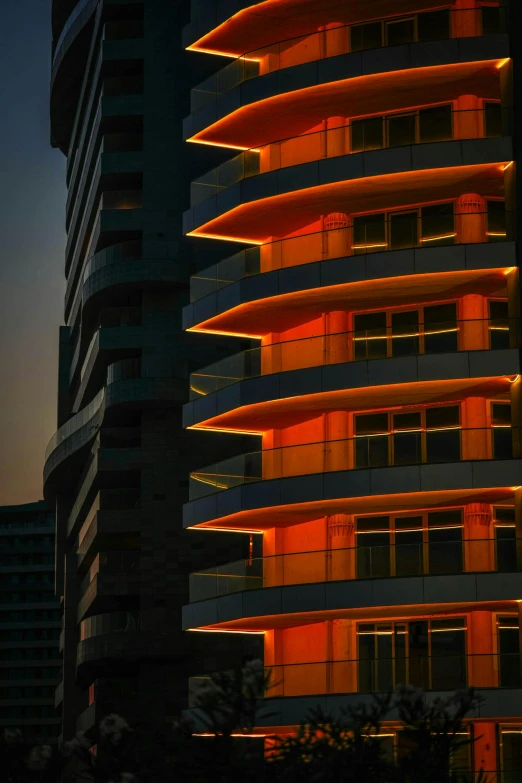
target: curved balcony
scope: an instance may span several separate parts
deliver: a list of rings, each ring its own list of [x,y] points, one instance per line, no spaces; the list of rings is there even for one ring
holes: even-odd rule
[[[456,426],[437,429],[417,430],[398,433],[375,433],[339,440],[321,441],[258,451],[226,459],[198,471],[191,472],[189,482],[189,499],[193,500],[244,485],[278,479],[324,473],[365,470],[401,466],[406,474],[406,466],[414,466],[450,463],[496,460],[502,462],[520,457],[519,440],[522,434],[522,428],[509,427],[466,429]]]
[[[342,155],[262,174],[239,182],[184,213],[184,229],[190,235],[261,245],[271,241],[274,236],[284,237],[304,232],[307,225],[313,230],[323,216],[337,213],[354,214],[394,208],[398,209],[425,202],[437,195],[440,200],[455,200],[465,193],[480,193],[486,198],[504,198],[504,174],[513,159],[511,138],[498,138],[436,142]]]
[[[191,90],[191,112],[195,112],[243,82],[257,76],[272,73],[295,66],[337,56],[390,47],[409,46],[413,44],[501,34],[505,32],[505,16],[502,8],[489,6],[475,9],[445,9],[371,19],[363,23],[326,25],[327,29],[269,44],[245,53]]]
[[[498,101],[475,100],[475,108],[455,109],[452,103],[409,109],[405,107],[399,112],[355,119],[337,117],[323,122],[327,127],[320,130],[282,139],[244,151],[192,182],[191,187],[191,208],[241,181],[261,174],[323,159],[389,148],[464,139],[494,138],[508,135],[509,120],[508,109],[502,107]]]
[[[437,540],[423,541],[423,529],[413,529],[404,533],[405,537],[410,539],[408,543],[364,545],[364,535],[358,535],[363,544],[352,547],[296,552],[235,561],[190,574],[189,599],[191,603],[252,590],[258,590],[276,586],[322,583],[343,580],[363,580],[394,577],[399,578],[415,576],[442,575],[454,575],[466,573],[517,573],[522,571],[522,563],[519,556],[521,540],[516,538],[515,529],[505,527],[498,530],[495,538],[463,539],[461,529],[439,530]],[[373,535],[389,538],[389,529]],[[444,535],[449,540],[440,540]],[[396,538],[403,534],[397,532]]]
[[[83,72],[84,60],[87,56],[89,40],[85,33],[88,25],[99,7],[99,0],[79,0],[73,7],[67,20],[63,25],[59,37],[54,46],[51,76],[51,124],[54,143],[66,153],[79,91]],[[70,67],[64,68],[65,62]]]
[[[395,326],[383,324],[381,328],[340,332],[285,341],[246,350],[216,362],[190,375],[190,399],[197,399],[244,380],[278,373],[347,362],[367,361],[397,357],[443,354],[465,351],[480,351],[501,350],[520,347],[520,327],[518,319],[482,319],[456,320],[427,324],[418,322],[413,312],[412,320]]]
[[[519,653],[470,654],[444,654],[438,655],[424,655],[397,657],[388,657],[302,662],[265,667],[266,674],[270,677],[270,683],[264,695],[269,700],[273,698],[333,694],[371,694],[392,692],[400,684],[410,685],[428,692],[433,691],[441,692],[461,690],[468,687],[481,688],[522,688],[521,657]],[[188,706],[197,707],[195,699],[198,690],[209,678],[204,675],[189,678],[189,691],[193,694]]]

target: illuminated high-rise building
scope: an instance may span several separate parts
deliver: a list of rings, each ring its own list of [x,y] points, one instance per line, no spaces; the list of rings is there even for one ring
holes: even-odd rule
[[[516,160],[522,137],[520,91],[522,63],[515,36],[522,22],[520,2],[404,0],[278,0],[221,2],[194,1],[184,44],[190,49],[222,56],[217,72],[192,90],[192,111],[184,127],[186,142],[231,148],[231,159],[194,181],[184,228],[203,247],[218,240],[231,241],[229,255],[191,278],[191,304],[183,310],[186,330],[253,339],[252,347],[191,374],[191,402],[184,407],[185,426],[198,429],[258,435],[258,449],[202,467],[191,474],[186,528],[246,531],[262,544],[263,555],[192,574],[191,601],[184,609],[184,629],[260,634],[264,641],[264,662],[273,672],[270,725],[257,726],[258,734],[292,732],[312,705],[335,709],[407,683],[437,695],[474,685],[485,699],[478,715],[472,716],[473,750],[455,764],[498,772],[499,780],[511,783],[522,766],[522,721],[519,608],[522,597],[522,384],[520,380],[520,298]],[[386,742],[399,752],[402,737],[391,721]]]

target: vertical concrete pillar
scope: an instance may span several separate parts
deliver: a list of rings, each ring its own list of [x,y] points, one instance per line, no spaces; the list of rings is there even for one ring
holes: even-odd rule
[[[279,528],[272,528],[264,533],[263,538],[263,586],[266,587],[274,586],[283,584],[284,570],[284,531]]]
[[[331,57],[343,54],[349,52],[349,28],[345,23],[337,22],[332,22],[325,25],[324,30],[324,53],[325,57]]]
[[[324,364],[334,364],[349,361],[349,355],[348,315],[346,311],[334,311],[327,314],[326,323],[325,349]]]
[[[469,614],[468,643],[468,684],[477,688],[486,687],[496,687],[498,683],[498,660],[495,652],[496,646],[494,635],[494,617],[490,611],[473,611]],[[475,506],[484,504],[471,504]]]
[[[464,460],[474,460],[487,459],[491,457],[490,429],[488,429],[487,404],[486,400],[481,397],[468,397],[462,406],[463,421],[462,444],[462,451],[461,458]]]
[[[336,514],[327,517],[328,533],[328,537],[330,556],[329,581],[355,579],[355,541],[354,520],[352,515],[342,514]]]
[[[468,572],[486,572],[495,570],[495,553],[492,523],[492,513],[490,504],[476,502],[466,505],[464,511],[465,568]]]
[[[331,653],[330,692],[335,693],[357,693],[357,662],[356,629],[354,620],[339,619],[331,621]]]
[[[459,346],[460,350],[485,350],[488,346],[488,324],[486,320],[485,309],[485,301],[483,295],[467,294],[460,301],[460,318],[461,322],[459,326]]]
[[[456,200],[456,242],[461,244],[485,242],[487,221],[486,216],[486,207],[484,199],[479,194],[473,193],[463,194]]]
[[[347,411],[334,411],[326,414],[326,423],[325,440],[327,441],[325,454],[326,456],[324,467],[327,472],[345,470],[349,469],[350,464],[349,455],[350,453],[349,448],[350,444],[348,438],[349,415]]]
[[[351,231],[352,219],[345,213],[341,212],[329,213],[324,218],[323,247],[323,258],[327,259],[343,257],[351,255]]]
[[[500,779],[496,776],[497,764],[497,745],[496,724],[493,722],[485,722],[481,721],[474,724],[474,735],[475,741],[473,745],[474,769],[477,771],[481,769],[485,771],[487,780],[493,783]]]
[[[280,336],[278,333],[270,333],[262,338],[260,351],[261,355],[260,367],[262,375],[273,374],[282,370],[282,362]]]
[[[259,154],[259,167],[260,173],[263,173],[279,169],[281,166],[281,151],[280,142],[273,142],[273,143],[263,146]]]
[[[467,94],[459,96],[455,102],[455,112],[453,116],[453,122],[454,138],[459,139],[470,139],[479,138],[484,136],[484,129],[483,112],[480,107],[479,98],[475,95]]]
[[[349,153],[349,133],[345,118],[340,116],[335,116],[327,118],[326,125],[326,157],[336,157]]]
[[[454,0],[452,8],[452,29],[453,37],[459,38],[468,37],[472,37],[480,35],[481,29],[481,22],[480,9],[477,4],[476,0]]]

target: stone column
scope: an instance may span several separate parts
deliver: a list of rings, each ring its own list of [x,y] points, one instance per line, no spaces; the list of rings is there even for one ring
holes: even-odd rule
[[[343,514],[335,514],[327,517],[328,535],[330,558],[329,581],[355,579],[355,536],[353,515]]]
[[[459,346],[460,350],[483,350],[488,348],[488,325],[485,314],[485,303],[483,295],[467,294],[461,298],[461,322],[459,326]]]
[[[456,242],[460,244],[475,243],[485,242],[487,238],[486,234],[487,218],[485,201],[479,194],[473,193],[463,194],[456,200]]]
[[[495,570],[495,547],[493,535],[491,505],[484,503],[477,502],[466,505],[464,511],[465,569],[470,572],[486,572]]]
[[[472,37],[480,35],[481,31],[481,12],[475,0],[454,0],[452,10],[452,32],[454,38]]]
[[[498,683],[498,669],[496,660],[494,630],[494,615],[489,611],[472,611],[469,616],[468,641],[468,685],[479,688],[486,687],[496,687]],[[479,506],[485,504],[471,504]]]
[[[340,212],[336,212],[325,215],[323,223],[324,227],[323,238],[323,258],[327,259],[343,257],[352,255],[351,219],[346,213]]]
[[[349,355],[348,315],[346,311],[334,311],[327,314],[327,333],[325,336],[325,346],[326,350],[324,360],[324,364],[334,364],[349,361]]]
[[[455,111],[453,118],[454,138],[459,139],[472,139],[479,138],[484,136],[484,129],[483,112],[479,105],[479,98],[475,95],[468,94],[459,96],[455,103]]]

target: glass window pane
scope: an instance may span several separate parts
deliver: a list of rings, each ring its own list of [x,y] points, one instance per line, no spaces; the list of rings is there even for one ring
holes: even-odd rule
[[[502,241],[506,240],[506,223],[505,202],[496,200],[487,200],[487,211],[488,229],[487,234],[489,242]]]
[[[351,27],[351,51],[359,51],[367,49],[378,48],[382,46],[382,27],[381,22],[376,22]]]
[[[391,46],[412,43],[415,39],[415,22],[414,18],[386,23],[386,45]]]
[[[490,347],[495,350],[510,348],[509,318],[507,301],[490,300],[488,304],[489,308],[489,327]]]
[[[443,204],[426,206],[421,208],[421,222],[422,245],[427,247],[450,244],[454,244],[455,238],[454,215],[454,207],[452,202],[448,202]]]
[[[408,623],[409,665],[409,672],[408,683],[414,686],[429,690],[429,646],[428,625],[428,621],[413,621]]]
[[[388,453],[388,435],[383,436],[357,437],[355,444],[355,454],[356,468],[378,467],[387,466],[389,462]]]
[[[485,35],[496,34],[503,32],[503,28],[501,14],[501,10],[498,5],[496,6],[488,6],[484,5],[481,9],[482,21],[482,34]]]
[[[493,425],[504,426],[511,426],[511,405],[508,403],[492,403],[492,421]]]
[[[403,521],[413,527],[420,526],[420,529],[402,531],[396,529],[395,540],[395,572],[397,576],[405,576],[421,574],[424,572],[423,565],[423,543],[422,518],[409,518]]]
[[[461,459],[460,444],[460,429],[434,430],[426,432],[426,461],[430,463],[459,461]]]
[[[355,435],[362,435],[388,432],[388,413],[378,413],[376,414],[367,414],[357,415],[355,418]]]
[[[501,732],[501,755],[502,783],[522,783],[522,727],[514,726],[509,729]]]
[[[457,309],[456,303],[449,303],[449,304],[429,306],[424,308],[424,333],[425,353],[431,353],[451,352],[458,350]]]
[[[448,509],[443,511],[429,512],[428,515],[428,527],[438,527],[462,525],[462,513],[461,509]]]
[[[393,415],[393,430],[419,430],[421,426],[421,416],[420,412],[413,412],[411,413],[398,413]]]
[[[429,574],[438,574],[462,573],[463,567],[462,528],[454,528],[438,530],[433,528],[428,530],[429,556]]]
[[[450,104],[419,110],[419,142],[429,142],[444,141],[453,138],[452,110]]]
[[[405,311],[407,312],[392,313],[391,318],[392,348],[392,356],[400,356],[419,354],[419,316],[418,311]]]
[[[387,142],[390,147],[414,144],[416,140],[416,114],[407,114],[405,115],[392,115],[386,118],[387,130]]]
[[[386,326],[386,312],[368,313],[354,315],[354,355],[355,359],[364,359],[381,358],[386,357],[387,353]]]
[[[500,102],[494,102],[488,101],[484,103],[485,133],[485,137],[497,137],[502,135],[502,114]]]
[[[458,426],[460,422],[460,410],[458,405],[452,406],[443,406],[426,409],[426,427],[429,429],[434,428]]]
[[[383,133],[383,117],[374,117],[369,119],[353,120],[351,124],[351,136],[352,142],[351,146],[352,152],[357,152],[375,149],[380,149],[384,146]]]
[[[389,576],[391,572],[390,567],[390,536],[388,532],[357,534],[357,578],[376,578]]]
[[[417,212],[402,212],[400,213],[391,213],[389,216],[389,249],[394,250],[412,248],[418,246],[418,217]]]
[[[356,216],[353,220],[353,246],[354,254],[383,251],[386,247],[385,226],[385,217],[384,213],[370,215]]]
[[[393,437],[393,465],[407,465],[416,464],[422,461],[421,436],[421,432],[410,432],[406,433],[395,433]]]
[[[506,428],[502,427],[493,429],[493,455],[495,459],[510,459],[513,457],[512,438],[512,432],[511,428]]]
[[[450,38],[450,11],[444,8],[443,10],[424,13],[420,13],[417,18],[418,30],[418,41],[443,40]]]

